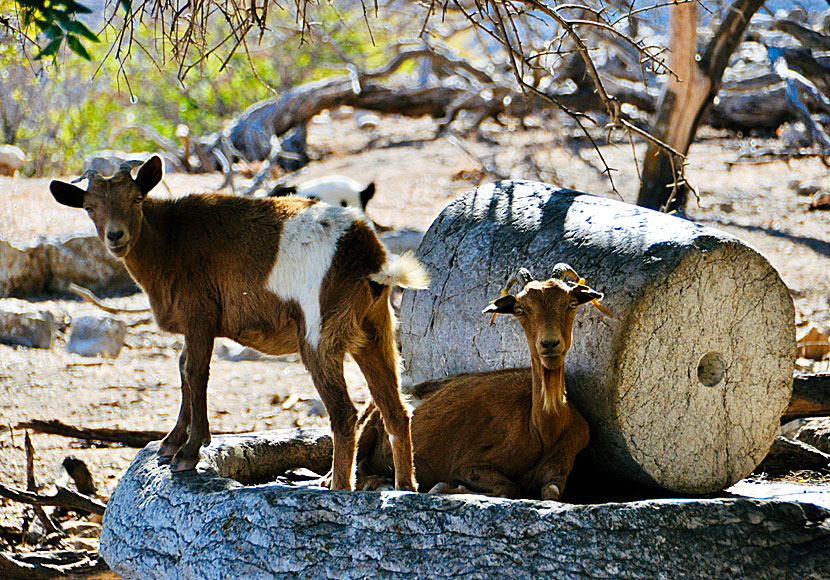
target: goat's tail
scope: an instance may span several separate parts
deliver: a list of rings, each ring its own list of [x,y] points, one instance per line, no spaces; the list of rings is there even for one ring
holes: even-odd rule
[[[411,251],[397,256],[389,255],[386,262],[382,267],[380,271],[370,276],[370,280],[385,286],[399,286],[409,288],[422,289],[428,287],[430,280],[429,273]]]

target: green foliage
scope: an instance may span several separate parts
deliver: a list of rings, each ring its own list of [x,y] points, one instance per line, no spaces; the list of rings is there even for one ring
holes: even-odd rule
[[[26,174],[65,174],[81,172],[84,157],[97,150],[113,148],[132,152],[159,149],[131,126],[138,125],[152,129],[172,140],[180,123],[188,125],[191,135],[200,136],[219,130],[250,105],[300,83],[344,73],[344,58],[363,69],[387,61],[382,50],[384,31],[374,31],[376,44],[372,44],[364,26],[346,26],[334,10],[323,5],[315,19],[326,24],[300,34],[292,13],[274,10],[268,19],[273,31],[264,34],[258,44],[239,47],[230,55],[230,45],[203,59],[203,51],[192,50],[195,59],[181,82],[181,65],[169,59],[170,48],[157,27],[136,26],[128,44],[106,56],[118,39],[119,29],[105,28],[100,35],[101,43],[92,43],[86,25],[58,24],[61,32],[43,33],[48,42],[34,45],[4,32],[0,22],[0,117],[5,141],[17,143],[33,159],[25,168]],[[225,24],[217,23],[203,32],[205,45],[210,46],[229,35]],[[18,116],[16,123],[6,123],[4,109],[14,110]],[[60,4],[63,15],[80,5],[72,2]],[[42,8],[49,0],[38,0]],[[0,17],[5,0],[0,0]],[[64,40],[68,51],[60,50]]]
[[[49,57],[55,58],[64,41],[72,52],[87,60],[91,60],[90,54],[84,46],[81,39],[94,43],[100,43],[98,36],[94,33],[82,22],[76,17],[93,13],[88,7],[73,0],[14,0],[18,10],[21,31],[25,33],[33,29],[44,38],[39,50],[32,59],[37,60]]]

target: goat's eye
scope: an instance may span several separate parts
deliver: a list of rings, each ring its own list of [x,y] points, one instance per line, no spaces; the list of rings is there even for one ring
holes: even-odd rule
[[[524,310],[520,307],[514,307],[514,312],[513,310],[514,315],[518,316],[522,316],[525,314]]]
[[[579,305],[578,301],[573,301],[569,303],[569,308],[572,309],[576,309]]]
[[[142,203],[143,199],[143,198],[140,197],[133,200],[133,204],[134,204],[138,205]]]
[[[83,209],[90,215],[92,215],[94,213],[94,209],[91,207],[87,206]]]

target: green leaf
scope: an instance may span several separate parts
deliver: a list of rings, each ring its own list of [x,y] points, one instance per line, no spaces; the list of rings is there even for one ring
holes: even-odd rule
[[[62,42],[62,37],[52,39],[32,60],[39,60],[45,57],[54,56],[57,52]]]
[[[89,14],[93,11],[84,5],[74,1],[75,0],[63,0],[68,12],[75,14]]]
[[[71,35],[67,35],[67,41],[69,48],[79,56],[87,60],[91,60],[91,56],[85,48],[81,43],[77,36]]]
[[[41,27],[41,31],[51,40],[57,39],[61,39],[64,37],[64,33],[59,26],[51,22],[45,22]]]
[[[82,36],[88,40],[97,43],[101,40],[85,25],[81,22],[76,20],[71,20],[69,21],[64,21],[59,23],[62,28],[68,32]]]

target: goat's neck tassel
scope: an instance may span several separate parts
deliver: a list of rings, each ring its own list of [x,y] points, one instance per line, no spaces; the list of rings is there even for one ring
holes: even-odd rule
[[[552,426],[551,419],[559,416],[567,404],[564,375],[564,366],[556,370],[551,370],[544,367],[539,358],[534,356],[532,360],[532,386],[533,390],[532,401],[533,408],[532,413],[534,423],[540,432],[548,431]]]
[[[152,219],[148,220],[147,213],[145,210],[138,238],[131,250],[125,258],[124,262],[130,272],[139,284],[143,286],[150,279],[155,277],[147,272],[154,272],[163,258],[165,251],[164,237],[160,233]],[[145,205],[152,203],[149,199]]]

